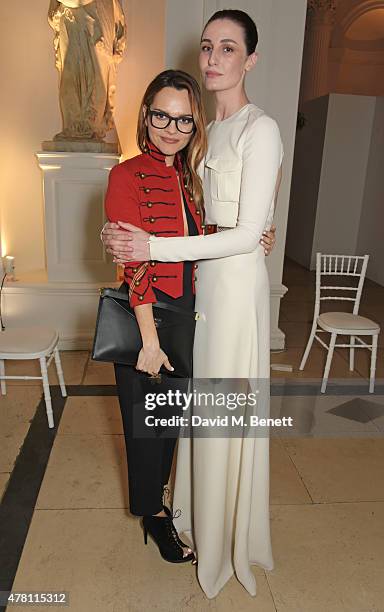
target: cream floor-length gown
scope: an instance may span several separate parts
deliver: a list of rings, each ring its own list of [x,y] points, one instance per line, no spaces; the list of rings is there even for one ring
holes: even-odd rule
[[[223,231],[207,236],[168,238],[150,237],[151,259],[163,261],[199,261],[197,280],[196,310],[200,316],[197,322],[194,349],[194,378],[269,379],[270,365],[269,284],[263,248],[258,244],[262,233],[272,220],[277,178],[283,155],[279,129],[275,121],[253,104],[248,104],[225,120],[211,122],[208,127],[208,151],[201,170],[204,186],[206,223],[218,225]],[[266,569],[273,569],[269,522],[269,438],[252,436],[240,438],[180,438],[173,507],[182,509],[181,517],[175,521],[179,532],[191,536],[197,551],[199,582],[207,597],[214,598],[234,573],[251,595],[256,595],[256,581],[250,565],[256,564]]]

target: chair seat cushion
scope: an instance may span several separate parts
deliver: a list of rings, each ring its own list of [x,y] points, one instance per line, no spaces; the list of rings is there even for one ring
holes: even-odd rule
[[[15,354],[32,355],[43,354],[53,348],[57,340],[58,334],[54,329],[41,327],[15,328],[7,328],[3,331],[0,331],[0,357],[7,359],[7,353],[11,357]]]
[[[356,335],[360,334],[367,335],[374,333],[379,333],[380,329],[379,325],[373,321],[365,317],[359,315],[355,315],[351,313],[339,312],[327,312],[321,314],[318,318],[318,324],[326,331],[339,331],[339,333],[353,331],[357,331]]]

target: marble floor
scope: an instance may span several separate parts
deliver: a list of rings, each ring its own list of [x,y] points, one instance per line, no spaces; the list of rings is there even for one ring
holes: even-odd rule
[[[321,348],[313,348],[305,370],[299,373],[298,366],[306,341],[313,312],[313,274],[287,260],[284,281],[289,290],[281,305],[280,327],[286,334],[286,351],[271,354],[272,362],[293,365],[293,372],[272,372],[271,408],[272,416],[294,416],[295,427],[290,431],[275,429],[271,437],[271,524],[275,569],[267,572],[254,566],[258,592],[253,599],[233,577],[215,600],[208,600],[197,583],[195,568],[188,564],[177,566],[163,562],[152,541],[145,547],[139,522],[128,511],[126,463],[122,430],[112,366],[92,362],[87,351],[61,353],[69,398],[61,399],[54,371],[50,371],[56,427],[49,431],[39,381],[9,381],[7,395],[0,398],[0,591],[68,591],[70,610],[74,612],[212,611],[297,612],[384,612],[384,583],[381,576],[384,563],[384,363],[383,333],[379,347],[376,394],[368,394],[368,357],[360,351],[354,373],[349,372],[347,352],[337,348],[332,367],[329,391],[323,396],[318,393],[325,355]],[[360,311],[384,325],[384,289],[367,280]],[[13,362],[6,371],[27,374],[25,363]],[[36,366],[31,361],[26,367],[31,374]],[[34,610],[45,610],[47,606],[34,606]],[[23,606],[8,606],[18,611]]]

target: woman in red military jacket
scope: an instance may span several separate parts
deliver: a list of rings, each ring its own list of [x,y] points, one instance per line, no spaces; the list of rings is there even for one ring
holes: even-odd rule
[[[203,190],[196,170],[206,151],[205,121],[198,83],[185,72],[168,70],[158,75],[150,84],[145,92],[139,113],[137,139],[141,154],[120,164],[111,170],[106,198],[106,210],[109,221],[127,221],[157,236],[181,236],[202,234]],[[176,437],[160,437],[161,430],[138,434],[144,418],[144,395],[153,391],[165,393],[170,389],[180,388],[180,383],[165,375],[155,389],[147,374],[157,375],[162,365],[172,371],[172,365],[160,347],[151,306],[157,301],[170,302],[186,309],[194,310],[194,262],[165,263],[151,262],[130,262],[125,265],[124,278],[140,329],[143,345],[135,368],[115,363],[115,372],[126,445],[129,480],[130,510],[134,515],[143,516],[144,537],[148,531],[158,545],[163,558],[171,562],[183,562],[195,559],[193,553],[179,538],[169,510],[163,503],[163,489],[168,483],[176,441]],[[158,407],[155,417],[171,416],[167,406],[162,414]]]

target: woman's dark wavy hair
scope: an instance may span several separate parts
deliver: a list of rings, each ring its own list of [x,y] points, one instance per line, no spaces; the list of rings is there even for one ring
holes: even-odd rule
[[[242,27],[244,32],[244,38],[248,56],[249,55],[255,52],[258,42],[258,33],[256,25],[252,18],[244,11],[232,9],[226,9],[215,12],[207,22],[204,28],[204,31],[208,25],[214,21],[221,19],[227,19],[236,23]]]
[[[137,141],[139,149],[143,152],[147,152],[148,134],[146,124],[146,109],[149,109],[157,93],[166,87],[188,91],[195,128],[193,135],[187,146],[179,152],[182,163],[184,179],[188,193],[193,197],[197,207],[203,216],[204,212],[203,190],[202,183],[197,171],[199,165],[205,155],[207,149],[206,120],[202,102],[201,91],[197,81],[189,74],[180,70],[166,70],[156,76],[148,86],[145,92],[140,106],[137,129]]]

